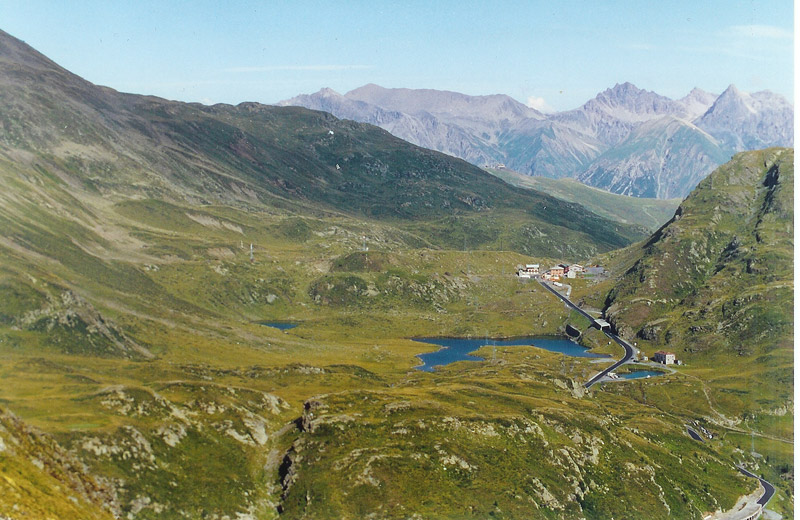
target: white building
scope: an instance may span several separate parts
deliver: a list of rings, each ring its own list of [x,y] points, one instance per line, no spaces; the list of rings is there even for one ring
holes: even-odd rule
[[[653,361],[667,365],[671,364],[675,364],[676,359],[675,358],[675,354],[670,352],[662,351],[657,351],[653,356]]]

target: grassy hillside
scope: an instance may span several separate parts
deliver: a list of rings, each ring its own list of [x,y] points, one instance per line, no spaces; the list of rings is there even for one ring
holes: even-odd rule
[[[699,445],[684,434],[683,425],[671,418],[654,418],[650,407],[619,396],[602,394],[587,396],[573,378],[580,370],[568,369],[565,375],[541,369],[559,356],[505,348],[496,362],[477,368],[467,365],[449,368],[432,381],[427,375],[413,375],[392,389],[356,390],[317,397],[306,402],[298,437],[284,457],[282,516],[289,518],[328,518],[361,517],[376,514],[386,518],[613,518],[697,518],[700,510],[712,510],[751,487],[744,479],[731,479],[727,460],[712,447]],[[681,474],[703,475],[701,480],[686,480]]]
[[[688,365],[681,372],[696,379],[698,386],[682,395],[650,395],[648,399],[670,399],[667,409],[684,411],[699,405],[711,408],[707,420],[739,433],[738,446],[764,451],[767,465],[761,467],[780,485],[788,489],[792,483],[791,460],[794,416],[793,411],[793,149],[771,149],[735,155],[732,161],[714,172],[682,203],[675,217],[645,242],[608,255],[604,259],[620,276],[599,286],[576,291],[576,295],[602,309],[620,333],[636,343],[648,355],[659,349],[671,350]]]
[[[190,205],[150,199],[111,202],[89,192],[75,198],[41,171],[21,171],[8,164],[2,217],[10,233],[3,236],[0,323],[0,399],[25,421],[45,431],[110,487],[107,506],[135,519],[251,515],[256,518],[308,516],[321,518],[378,513],[391,518],[412,514],[457,518],[467,514],[579,518],[595,511],[617,511],[620,495],[635,503],[644,518],[668,518],[671,510],[699,518],[702,511],[728,507],[753,485],[729,469],[741,457],[729,441],[697,446],[683,432],[683,422],[714,413],[702,402],[686,413],[662,412],[636,395],[619,395],[604,389],[586,396],[579,385],[597,370],[587,359],[570,359],[525,347],[500,349],[493,363],[463,363],[432,374],[414,372],[415,355],[433,349],[407,338],[432,335],[493,337],[560,333],[567,322],[586,327],[536,283],[521,284],[511,273],[518,263],[556,263],[561,257],[530,257],[511,252],[441,250],[417,246],[417,237],[392,224],[340,216],[316,218],[301,214],[256,212],[223,205]],[[679,374],[646,387],[656,395],[682,391],[694,380]],[[266,321],[290,321],[301,325],[285,333],[259,324]],[[420,476],[435,476],[438,485],[419,490]],[[619,487],[619,467],[635,484]],[[597,336],[586,330],[585,341],[600,348]],[[466,503],[461,496],[494,497]],[[314,420],[334,426],[303,427]],[[254,243],[254,262],[249,260],[249,244]],[[455,427],[449,437],[436,432]],[[365,235],[369,251],[361,251]]]
[[[647,381],[584,392],[580,384],[599,369],[589,358],[568,358],[529,347],[500,348],[481,363],[462,362],[433,373],[416,372],[417,355],[435,348],[411,340],[419,336],[505,337],[532,334],[562,334],[567,322],[581,328],[585,345],[619,354],[538,284],[521,282],[512,275],[517,264],[579,260],[628,242],[637,232],[562,201],[513,188],[458,161],[409,146],[367,126],[338,121],[322,113],[248,105],[204,107],[126,95],[89,85],[6,36],[0,39],[0,115],[5,132],[0,143],[0,403],[20,419],[0,419],[0,514],[12,517],[122,517],[130,519],[408,517],[605,518],[634,511],[639,518],[701,518],[706,511],[729,508],[756,485],[733,470],[734,462],[758,462],[740,448],[742,429],[726,429],[715,442],[698,444],[685,435],[685,422],[714,416],[716,403],[697,399],[683,411],[671,401],[702,391],[703,374],[682,372]],[[286,332],[263,325],[271,320],[299,324]],[[782,490],[778,500],[791,511],[791,495]]]
[[[17,417],[6,410],[0,408],[0,477],[0,515],[4,518],[74,518],[110,520],[113,516],[110,510],[114,507],[113,498],[109,486],[101,484],[91,476],[77,459],[69,454],[50,437],[28,426]]]
[[[728,356],[747,357],[791,355],[792,336],[793,202],[793,150],[772,149],[766,151],[741,154],[712,174],[681,205],[674,218],[639,248],[638,259],[607,297],[608,312],[622,330],[658,345],[679,345],[689,358]]]
[[[329,114],[295,107],[278,107],[249,103],[207,106],[175,102],[157,98],[124,94],[93,85],[63,69],[4,32],[0,36],[0,103],[6,158],[18,167],[40,170],[54,180],[114,199],[149,198],[200,204],[225,204],[253,210],[295,211],[315,215],[337,214],[388,221],[416,222],[412,230],[425,242],[453,247],[444,219],[454,220],[461,229],[469,229],[477,217],[484,221],[481,231],[465,237],[471,247],[491,248],[507,232],[514,236],[507,247],[541,254],[554,253],[556,241],[582,256],[617,248],[643,237],[640,229],[612,222],[577,206],[539,193],[516,189],[460,159],[414,146],[374,126],[336,119]]]
[[[569,202],[577,203],[596,214],[612,220],[627,224],[644,226],[649,232],[654,231],[670,219],[680,203],[680,199],[652,199],[619,195],[591,187],[569,178],[555,179],[523,175],[508,169],[487,168],[486,170],[512,185],[532,189]]]

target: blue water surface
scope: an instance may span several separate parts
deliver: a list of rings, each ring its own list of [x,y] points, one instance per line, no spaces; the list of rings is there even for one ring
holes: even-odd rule
[[[266,326],[278,329],[283,331],[297,327],[299,324],[295,323],[283,322],[260,322],[260,324]]]
[[[539,337],[533,336],[498,340],[494,339],[438,338],[414,338],[415,341],[442,346],[438,351],[416,355],[423,363],[416,367],[420,370],[432,372],[437,366],[444,366],[457,361],[484,361],[485,358],[469,354],[484,346],[531,346],[575,357],[607,357],[609,356],[594,353],[582,346],[567,339],[556,337]]]
[[[659,371],[643,370],[640,370],[628,373],[619,374],[620,379],[635,379],[659,376],[664,375],[664,372]]]

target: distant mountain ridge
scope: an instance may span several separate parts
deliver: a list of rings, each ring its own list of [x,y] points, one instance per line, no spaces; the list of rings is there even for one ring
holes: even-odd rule
[[[524,174],[554,178],[573,177],[586,184],[617,193],[642,197],[665,198],[684,197],[705,176],[736,152],[773,146],[793,146],[793,106],[781,96],[767,91],[748,94],[732,85],[719,96],[696,88],[681,99],[674,100],[626,82],[605,90],[577,109],[546,115],[504,95],[470,96],[459,93],[426,89],[387,89],[371,83],[342,95],[329,89],[279,102],[281,106],[294,105],[330,112],[338,117],[375,124],[410,142],[456,156],[478,165],[502,164]]]

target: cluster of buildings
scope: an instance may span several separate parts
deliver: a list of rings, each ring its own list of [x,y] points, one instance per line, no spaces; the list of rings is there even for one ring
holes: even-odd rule
[[[520,278],[529,278],[537,276],[540,274],[540,268],[539,264],[526,264],[524,267],[518,270],[517,275]]]
[[[529,278],[539,276],[544,280],[553,281],[557,281],[563,278],[575,278],[580,274],[585,272],[584,267],[578,264],[560,264],[542,272],[539,264],[527,264],[518,270],[517,276],[521,278]]]
[[[559,264],[544,271],[542,271],[539,264],[528,264],[518,268],[517,275],[520,278],[527,279],[535,277],[541,277],[541,279],[554,282],[555,285],[562,285],[556,282],[562,278],[575,278],[579,275],[587,274],[591,276],[604,274],[605,270],[604,267],[596,266],[585,268],[579,264]],[[652,361],[666,365],[676,364],[677,365],[682,365],[682,361],[677,359],[675,354],[671,352],[661,350],[654,353],[652,357]],[[610,324],[604,320],[598,319],[594,321],[602,331],[606,328],[610,328]],[[648,360],[647,356],[642,356],[643,362]]]
[[[546,280],[556,281],[563,277],[564,278],[575,278],[580,274],[584,273],[585,268],[579,264],[559,264],[559,265],[552,267],[544,273],[543,272],[542,278]]]

